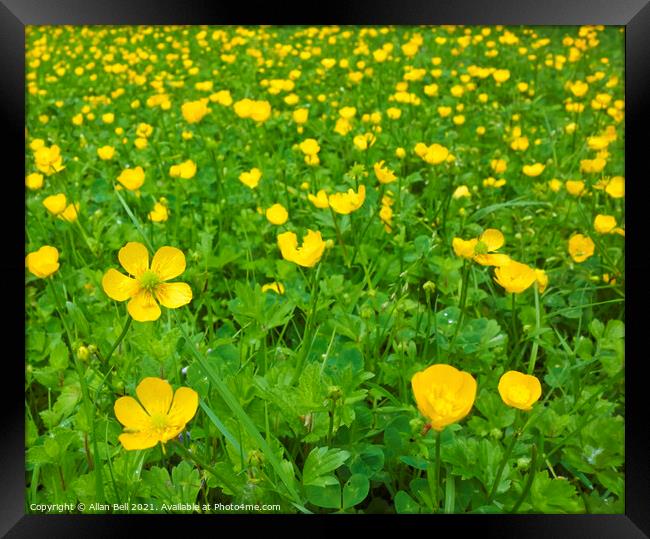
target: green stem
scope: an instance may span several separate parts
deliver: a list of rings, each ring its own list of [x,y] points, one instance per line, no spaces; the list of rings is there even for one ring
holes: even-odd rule
[[[132,318],[128,314],[126,322],[121,333],[115,342],[113,346],[109,352],[106,356],[104,361],[108,364],[108,360],[109,360],[124,338],[130,327],[132,322]]]
[[[174,190],[175,200],[175,204],[174,235],[174,244],[178,244],[177,240],[180,222],[181,217],[180,206],[180,187],[179,183],[180,179],[176,177],[175,182]]]
[[[534,480],[536,468],[537,456],[537,449],[536,445],[532,445],[531,460],[530,470],[528,478],[521,495],[515,504],[510,511],[510,513],[516,513],[519,508],[528,495],[532,486]]]
[[[302,371],[309,350],[311,346],[312,336],[312,323],[316,308],[319,289],[319,276],[322,263],[320,263],[311,284],[311,297],[310,306],[307,318],[306,325],[297,365],[292,380],[292,385],[296,383]]]
[[[452,347],[464,321],[468,287],[469,276],[471,267],[471,263],[466,260],[464,260],[463,274],[460,301],[459,305],[460,309],[460,318],[459,318],[450,349]]]
[[[441,437],[441,431],[436,431],[436,445],[435,468],[435,486],[434,507],[434,511],[438,512],[440,496],[439,495],[440,491],[441,475],[441,459],[440,455]]]
[[[336,406],[336,400],[332,399],[331,407],[329,411],[329,424],[327,438],[327,443],[328,447],[331,447],[332,443],[333,432],[335,412]]]
[[[93,256],[96,256],[95,250],[91,246],[86,232],[78,217],[74,221],[75,224],[81,233],[83,240]]]
[[[490,504],[495,495],[503,472],[510,456],[516,443],[523,431],[520,427],[519,429],[515,428],[512,437],[504,455],[494,479],[493,484],[487,499],[486,504]],[[517,423],[520,416],[518,414],[514,423]]]
[[[335,211],[330,206],[329,208],[332,215],[334,225],[338,240],[342,248],[343,254],[345,260],[346,266],[349,266],[346,247],[339,227]]]
[[[517,337],[516,318],[516,294],[512,292],[512,303],[511,307],[512,317],[512,325],[511,329],[512,339],[512,348],[514,349],[516,337]]]
[[[99,455],[95,425],[94,416],[92,412],[90,396],[83,369],[73,349],[71,335],[63,315],[63,308],[55,286],[53,280],[48,278],[48,282],[55,300],[56,308],[64,328],[68,343],[68,347],[79,379],[87,421],[90,423],[93,449],[93,456],[95,476],[95,484],[97,499],[104,500],[103,480],[101,466],[98,461]]]
[[[539,344],[539,333],[541,325],[541,319],[540,306],[538,285],[536,282],[534,285],[535,308],[536,310],[536,336],[533,344],[531,350],[531,354],[529,362],[528,370],[528,374],[531,375],[534,371],[536,361]]]
[[[214,476],[218,481],[230,490],[234,494],[239,494],[239,489],[220,473],[206,463],[194,453],[189,450],[176,440],[172,440],[171,444],[182,456],[191,460],[198,466],[204,469]]]
[[[155,251],[144,230],[139,221],[133,213],[125,200],[117,189],[113,190],[124,208],[127,214],[142,237],[147,246],[151,251]]]

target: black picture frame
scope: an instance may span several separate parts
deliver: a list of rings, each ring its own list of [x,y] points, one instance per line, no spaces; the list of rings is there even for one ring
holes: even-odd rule
[[[6,172],[4,187],[11,189],[2,212],[5,251],[0,259],[0,281],[5,317],[2,327],[5,333],[2,362],[5,372],[2,394],[7,400],[2,414],[3,434],[0,446],[0,534],[9,537],[69,537],[74,536],[113,537],[141,526],[151,532],[154,522],[167,527],[171,520],[182,525],[185,533],[229,533],[251,524],[264,526],[267,530],[279,523],[309,534],[316,521],[320,532],[343,526],[352,533],[395,529],[405,533],[421,530],[441,536],[461,532],[500,537],[556,537],[615,538],[650,537],[650,429],[647,422],[650,399],[641,365],[647,360],[643,353],[644,311],[648,303],[648,287],[642,280],[649,272],[643,214],[644,200],[641,187],[647,176],[645,137],[650,121],[650,0],[510,0],[494,2],[483,0],[403,0],[389,3],[322,3],[320,13],[306,14],[302,8],[249,2],[240,4],[202,1],[189,2],[125,0],[107,2],[96,0],[0,0],[0,35],[1,51],[0,101],[7,138],[2,147]],[[624,515],[456,515],[368,516],[361,518],[287,516],[279,517],[227,516],[192,518],[177,516],[154,515],[150,516],[96,515],[62,516],[25,514],[24,423],[20,377],[24,347],[17,335],[24,334],[24,318],[14,315],[24,309],[24,227],[17,227],[17,216],[25,215],[19,206],[25,135],[25,26],[49,24],[262,24],[437,24],[570,25],[597,24],[626,26],[626,125],[625,142],[627,187],[626,226],[629,247],[626,256],[627,289],[632,291],[626,302],[627,351],[632,351],[626,375],[626,482]],[[294,518],[309,519],[295,527]]]

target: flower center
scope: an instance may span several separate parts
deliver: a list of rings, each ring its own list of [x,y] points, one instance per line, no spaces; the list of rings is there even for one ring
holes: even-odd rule
[[[162,414],[157,413],[152,415],[150,419],[152,424],[154,428],[158,430],[162,430],[166,429],[167,425],[167,416]]]
[[[455,407],[455,400],[453,394],[448,391],[442,390],[434,391],[429,394],[429,401],[434,412],[441,417],[446,417],[453,414]]]
[[[487,254],[488,252],[488,248],[486,244],[482,241],[478,241],[474,248],[474,252],[476,255],[481,254]]]
[[[140,276],[139,281],[142,288],[149,292],[153,292],[156,287],[160,282],[158,275],[154,272],[150,270],[147,270]]]

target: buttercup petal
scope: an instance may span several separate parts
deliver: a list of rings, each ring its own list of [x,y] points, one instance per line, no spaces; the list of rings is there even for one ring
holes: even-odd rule
[[[137,294],[132,297],[127,306],[127,310],[134,320],[141,322],[154,321],[160,317],[161,313],[160,308],[150,292],[141,289]]]
[[[168,416],[171,424],[176,425],[183,426],[191,420],[196,413],[198,406],[198,393],[192,389],[187,387],[181,387],[176,390]]]
[[[155,290],[155,295],[160,304],[168,308],[177,308],[187,304],[192,300],[192,291],[189,285],[185,283],[160,283]]]
[[[495,229],[487,229],[480,235],[479,240],[486,244],[488,252],[494,251],[500,248],[504,245],[505,241],[503,234],[499,230]]]
[[[277,238],[278,245],[281,251],[283,258],[291,262],[295,256],[297,248],[297,235],[293,232],[285,232],[278,235]]]
[[[165,380],[153,377],[147,377],[142,380],[136,389],[136,393],[141,404],[150,415],[158,414],[165,415],[169,412],[173,397],[173,391],[171,385]]]
[[[510,256],[504,254],[492,253],[484,254],[475,255],[474,261],[481,265],[486,266],[495,266],[497,267],[505,265],[511,262]]]
[[[138,292],[139,288],[138,282],[134,279],[126,276],[114,269],[109,269],[103,277],[102,280],[102,286],[106,294],[112,299],[119,301],[124,301],[130,298]]]
[[[138,450],[147,449],[155,446],[159,440],[155,434],[145,431],[132,433],[122,433],[118,438],[125,450]]]
[[[132,397],[128,396],[118,398],[114,405],[115,416],[122,425],[128,429],[136,431],[145,430],[150,426],[150,418],[140,404]]]
[[[118,258],[123,268],[131,275],[135,277],[139,277],[143,273],[148,270],[149,257],[147,249],[142,243],[136,242],[130,242],[121,248],[118,254]]]
[[[185,257],[182,251],[174,247],[166,246],[162,246],[155,254],[151,266],[151,270],[158,275],[159,278],[164,281],[181,275],[186,270],[186,264]]]

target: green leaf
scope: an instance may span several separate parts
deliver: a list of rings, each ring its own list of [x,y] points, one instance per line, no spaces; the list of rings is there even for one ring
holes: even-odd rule
[[[543,513],[577,513],[584,512],[584,508],[578,497],[575,488],[567,479],[563,478],[551,479],[546,470],[536,473],[530,493],[530,497],[531,503],[535,511]]]
[[[421,509],[420,505],[407,493],[401,490],[396,493],[394,499],[395,509],[398,514],[416,514],[420,513]]]
[[[359,474],[353,474],[345,484],[343,490],[343,501],[342,508],[347,509],[352,507],[363,501],[367,496],[369,492],[369,480],[365,475]]]
[[[519,198],[508,201],[491,205],[483,208],[481,208],[469,216],[467,220],[469,222],[478,221],[490,214],[506,208],[534,206],[550,206],[550,203],[545,202],[522,200]]]
[[[50,353],[50,364],[53,369],[58,370],[64,370],[68,367],[69,361],[69,354],[67,346],[62,342],[58,342],[53,348]]]
[[[308,501],[314,505],[325,508],[339,509],[341,504],[341,488],[340,484],[337,480],[336,482],[326,486],[306,486],[305,491]]]
[[[369,478],[371,478],[383,468],[385,456],[381,447],[374,445],[369,445],[362,449],[360,453],[355,454],[349,465],[350,471],[354,474],[362,474]]]
[[[303,485],[306,486],[310,485],[323,486],[323,481],[330,485],[329,480],[323,480],[322,477],[339,468],[351,456],[348,451],[337,449],[332,449],[325,447],[313,448],[305,462],[303,469]]]

